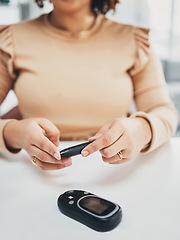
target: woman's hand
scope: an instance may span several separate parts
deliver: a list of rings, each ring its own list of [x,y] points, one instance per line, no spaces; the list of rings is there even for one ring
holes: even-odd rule
[[[46,170],[52,170],[59,169],[63,168],[72,164],[71,158],[61,160],[59,150],[57,147],[59,143],[60,132],[59,131],[52,122],[46,119],[42,118],[36,119],[15,120],[8,122],[4,129],[4,136],[5,142],[9,150],[13,152],[19,149],[25,149],[32,159],[35,159],[37,164],[41,169]]]
[[[139,117],[137,118],[119,118],[115,120],[109,124],[105,126],[93,137],[88,140],[95,140],[85,148],[83,150],[81,155],[85,157],[99,150],[101,151],[103,161],[112,164],[117,164],[122,163],[133,158],[142,150],[144,146],[150,142],[151,138],[151,131],[149,123],[144,119]],[[123,159],[121,160],[118,154],[121,151]]]

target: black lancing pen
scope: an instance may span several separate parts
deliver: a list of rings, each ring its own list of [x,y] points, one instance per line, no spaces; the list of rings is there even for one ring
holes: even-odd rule
[[[88,145],[94,141],[90,141],[88,142],[87,142],[80,144],[70,147],[67,148],[60,151],[61,159],[66,158],[67,158],[77,155],[81,154],[81,151]]]

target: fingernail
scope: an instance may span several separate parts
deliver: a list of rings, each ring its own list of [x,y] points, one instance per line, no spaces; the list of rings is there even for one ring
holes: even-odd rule
[[[89,154],[89,152],[85,150],[86,151],[82,151],[82,153],[81,153],[83,157],[87,157]]]
[[[56,153],[55,152],[54,157],[58,160],[60,160],[60,154]]]

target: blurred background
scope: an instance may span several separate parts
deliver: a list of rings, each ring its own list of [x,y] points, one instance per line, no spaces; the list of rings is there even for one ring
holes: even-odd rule
[[[111,11],[107,13],[107,17],[115,21],[149,28],[151,29],[150,38],[151,43],[155,49],[162,62],[170,96],[174,103],[180,115],[180,0],[121,0],[121,3],[117,5],[115,12]],[[35,0],[0,0],[0,25],[5,25],[15,23],[29,19],[35,18],[44,13],[50,12],[53,8],[51,3],[47,0],[43,9],[38,8],[34,1]],[[18,102],[12,90],[8,95],[6,99],[0,107],[0,114],[3,114],[11,108],[17,105]],[[175,136],[180,136],[180,119],[179,121],[179,125]]]

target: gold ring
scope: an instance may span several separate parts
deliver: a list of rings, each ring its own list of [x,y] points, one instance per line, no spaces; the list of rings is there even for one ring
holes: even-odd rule
[[[36,158],[34,157],[32,160],[33,165],[37,166]]]
[[[121,151],[116,154],[119,156],[121,162],[123,160],[122,153]]]

